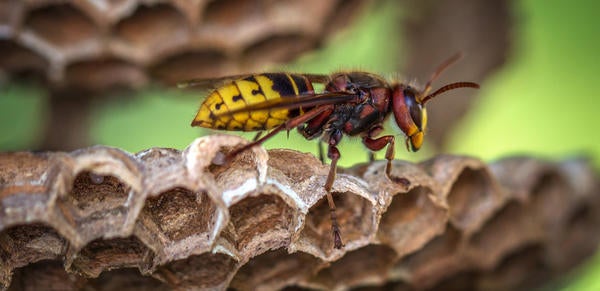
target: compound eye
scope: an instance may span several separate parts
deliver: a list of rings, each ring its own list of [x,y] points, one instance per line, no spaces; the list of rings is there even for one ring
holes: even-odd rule
[[[422,130],[422,122],[423,120],[422,105],[416,101],[415,94],[410,90],[404,90],[404,93],[405,103],[408,108],[411,118],[416,126],[418,127],[421,132]]]

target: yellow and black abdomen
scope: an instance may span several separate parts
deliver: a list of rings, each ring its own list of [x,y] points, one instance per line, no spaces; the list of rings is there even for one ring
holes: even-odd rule
[[[312,83],[304,76],[299,74],[275,73],[258,74],[236,80],[217,89],[210,94],[203,103],[191,125],[222,130],[255,131],[272,129],[282,124],[289,119],[302,114],[301,109],[270,109],[241,112],[229,115],[224,113],[243,108],[270,100],[305,94],[313,93]]]

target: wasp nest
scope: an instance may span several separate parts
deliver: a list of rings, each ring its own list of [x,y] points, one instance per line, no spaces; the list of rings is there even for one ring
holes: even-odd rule
[[[183,151],[161,148],[152,148],[133,155],[118,149],[100,146],[69,152],[21,152],[0,154],[0,289],[36,289],[53,286],[59,289],[161,289],[181,288],[259,290],[279,289],[290,286],[321,289],[346,289],[363,286],[404,289],[458,286],[481,289],[504,289],[538,284],[574,266],[593,252],[599,239],[596,229],[600,211],[600,194],[597,177],[584,162],[575,160],[556,164],[529,158],[506,159],[488,166],[471,157],[441,156],[419,164],[395,161],[392,175],[407,179],[410,184],[395,184],[384,176],[385,162],[360,165],[340,173],[333,186],[340,224],[346,245],[342,250],[333,249],[328,209],[323,188],[328,168],[312,156],[289,150],[266,150],[257,147],[242,153],[225,166],[216,166],[211,162],[215,156],[244,142],[238,137],[218,135],[198,139]]]
[[[178,0],[160,0],[156,1],[136,0],[70,0],[64,1],[44,0],[32,1],[8,0],[0,2],[0,74],[17,77],[28,76],[40,77],[56,88],[81,88],[94,91],[118,86],[137,87],[146,83],[152,77],[169,82],[193,77],[214,76],[262,67],[268,64],[286,61],[314,47],[333,30],[342,26],[361,8],[366,1],[314,0],[294,0],[282,1],[260,0],[225,0],[221,1],[199,0],[186,1]]]

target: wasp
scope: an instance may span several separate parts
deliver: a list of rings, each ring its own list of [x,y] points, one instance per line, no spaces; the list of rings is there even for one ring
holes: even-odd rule
[[[421,148],[427,124],[426,102],[447,91],[464,87],[479,88],[478,84],[471,82],[458,82],[445,85],[431,93],[432,83],[443,70],[460,58],[459,53],[440,65],[421,91],[405,83],[389,82],[380,75],[359,71],[338,72],[330,75],[314,74],[299,74],[282,72],[239,75],[207,79],[194,79],[179,83],[179,87],[199,86],[215,88],[202,103],[191,125],[213,129],[235,131],[259,131],[253,141],[228,153],[225,160],[253,147],[261,144],[281,131],[289,131],[295,128],[308,140],[319,138],[327,145],[327,156],[331,161],[329,173],[324,187],[330,212],[334,246],[337,250],[343,247],[342,239],[336,216],[336,208],[331,191],[335,179],[337,163],[341,156],[337,147],[344,135],[360,137],[364,145],[371,151],[379,151],[386,147],[385,158],[387,162],[384,174],[393,181],[400,181],[391,176],[392,161],[395,155],[395,137],[391,135],[378,136],[383,132],[385,119],[392,114],[396,123],[405,136],[405,143],[408,151],[416,152]],[[320,92],[315,91],[313,84],[323,84],[325,89]],[[261,137],[262,132],[269,132]]]

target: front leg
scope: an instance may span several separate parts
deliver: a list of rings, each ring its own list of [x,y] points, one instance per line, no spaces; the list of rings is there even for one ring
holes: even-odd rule
[[[328,204],[330,210],[330,214],[332,230],[333,234],[334,246],[336,249],[340,249],[344,246],[342,240],[338,222],[337,219],[336,208],[331,192],[333,184],[335,180],[336,173],[337,163],[340,157],[340,153],[336,146],[339,142],[342,135],[341,131],[338,130],[333,132],[330,137],[328,151],[328,156],[331,160],[330,170],[324,187],[326,191],[326,195]]]
[[[395,143],[395,137],[391,135],[379,137],[380,138],[372,138],[368,135],[363,137],[363,144],[369,149],[373,151],[378,151],[382,149],[387,145],[387,148],[385,157],[387,161],[386,168],[386,176],[391,180],[397,183],[400,183],[407,187],[410,185],[409,179],[396,177],[391,176],[392,159],[394,160],[395,153],[394,149]]]
[[[395,156],[394,145],[395,147],[395,137],[392,135],[388,135],[373,139],[369,136],[364,136],[362,140],[364,145],[371,151],[378,151],[382,149],[387,145],[387,148],[385,157],[387,161],[386,168],[386,173],[387,177],[391,179],[391,169],[392,165],[391,163]]]

